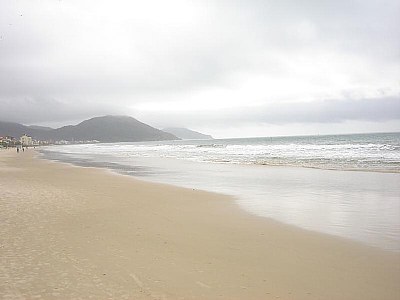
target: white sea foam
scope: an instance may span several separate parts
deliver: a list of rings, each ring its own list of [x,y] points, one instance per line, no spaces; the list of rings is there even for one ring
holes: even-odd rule
[[[373,135],[363,135],[319,137],[266,138],[196,141],[184,141],[141,143],[102,144],[61,146],[62,151],[67,152],[71,155],[82,155],[82,153],[103,154],[111,154],[123,157],[164,157],[182,159],[200,162],[210,162],[221,163],[296,166],[326,169],[342,169],[395,172],[400,172],[400,134],[395,134]],[[57,147],[50,149],[57,151]]]
[[[193,141],[74,145],[48,147],[44,154],[48,157],[67,161],[81,165],[104,167],[152,181],[167,183],[190,188],[196,188],[233,195],[242,207],[252,213],[305,228],[357,240],[386,249],[400,251],[400,134],[374,135],[245,139],[227,140]],[[287,166],[285,167],[267,167],[262,165]],[[350,169],[364,172],[343,172]]]

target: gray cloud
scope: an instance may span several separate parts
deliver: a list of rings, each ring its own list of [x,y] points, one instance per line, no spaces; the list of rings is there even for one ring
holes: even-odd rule
[[[337,123],[351,120],[364,121],[372,121],[376,122],[396,119],[400,119],[400,97],[387,97],[383,98],[363,99],[328,100],[317,102],[300,103],[273,105],[255,113],[254,116],[255,120],[267,123]]]
[[[24,124],[53,123],[68,122],[85,119],[91,117],[110,114],[123,114],[123,108],[117,105],[113,105],[112,103],[104,104],[86,101],[82,103],[76,102],[64,102],[50,98],[25,98],[3,100],[1,108],[2,115],[1,120],[4,121],[15,122],[17,121]]]
[[[233,109],[227,109],[222,113],[218,111],[196,112],[180,114],[172,113],[166,115],[150,113],[142,116],[150,122],[157,124],[161,127],[171,124],[171,119],[176,120],[174,125],[181,126],[182,122],[191,126],[196,127],[202,126],[202,124],[213,125],[234,124],[236,127],[244,124],[277,124],[314,123],[339,123],[349,121],[356,121],[379,122],[400,119],[400,96],[395,97],[388,97],[365,99],[353,99],[327,100],[315,102],[282,103],[253,107],[244,107],[239,110]]]
[[[43,1],[39,3],[27,1],[2,1],[0,12],[0,106],[2,114],[9,120],[27,123],[66,122],[99,114],[127,113],[145,117],[157,123],[153,116],[163,119],[163,110],[142,111],[136,108],[147,102],[171,104],[178,100],[185,103],[187,109],[180,114],[174,114],[171,122],[188,123],[199,123],[203,120],[217,124],[222,120],[242,122],[273,122],[283,124],[290,122],[339,122],[345,120],[368,120],[381,121],[400,117],[394,111],[398,108],[400,28],[397,23],[400,16],[400,5],[398,1],[293,0],[271,1],[262,0],[181,1],[150,1],[143,3],[122,0],[116,1]],[[238,94],[234,107],[228,108],[232,94]],[[213,103],[224,107],[217,113],[213,113]],[[192,115],[190,106],[200,106],[199,112]],[[208,94],[203,104],[199,98],[201,93]],[[381,100],[377,100],[381,89],[386,90]],[[222,95],[220,90],[230,91]],[[255,111],[248,107],[258,107]]]

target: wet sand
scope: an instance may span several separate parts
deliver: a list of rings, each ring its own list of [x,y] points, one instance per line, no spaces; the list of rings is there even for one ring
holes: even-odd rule
[[[76,167],[42,160],[35,157],[33,150],[18,154],[12,150],[1,150],[0,155],[0,299],[308,299],[400,299],[400,254],[369,247],[347,240],[303,230],[251,215],[241,210],[230,197],[201,191],[139,181],[131,177],[112,174],[104,170]]]

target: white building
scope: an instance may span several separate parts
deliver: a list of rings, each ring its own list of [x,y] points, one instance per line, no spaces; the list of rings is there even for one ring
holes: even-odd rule
[[[33,145],[32,139],[31,137],[26,135],[25,133],[22,137],[21,135],[20,141],[23,146],[29,146]]]

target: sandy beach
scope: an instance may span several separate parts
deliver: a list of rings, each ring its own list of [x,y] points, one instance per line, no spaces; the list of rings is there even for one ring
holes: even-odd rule
[[[400,254],[366,246],[352,241],[307,231],[248,214],[240,209],[230,197],[201,191],[145,182],[129,177],[94,168],[82,168],[38,159],[33,149],[18,154],[13,149],[0,151],[0,299],[7,299],[352,299],[400,299]]]

